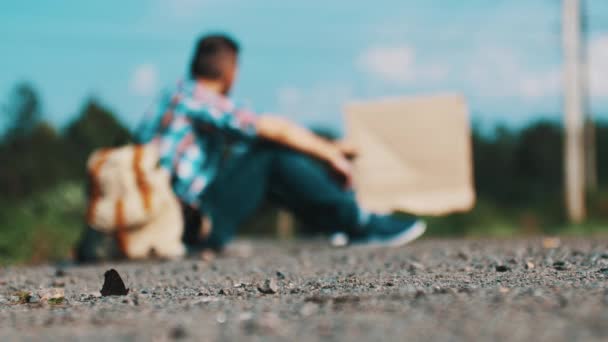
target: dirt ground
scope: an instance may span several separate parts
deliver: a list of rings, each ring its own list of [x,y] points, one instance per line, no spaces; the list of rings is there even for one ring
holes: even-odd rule
[[[423,240],[399,249],[333,248],[323,241],[276,242],[272,241],[238,241],[224,255],[209,261],[191,259],[167,262],[135,262],[59,268],[52,266],[4,268],[0,270],[0,340],[42,340],[133,341],[198,340],[205,341],[272,340],[312,341],[323,340],[405,340],[581,341],[608,340],[608,239],[538,240]],[[100,297],[104,271],[114,267],[122,276],[130,290],[128,296]],[[51,293],[61,296],[63,290],[65,299],[52,299]]]

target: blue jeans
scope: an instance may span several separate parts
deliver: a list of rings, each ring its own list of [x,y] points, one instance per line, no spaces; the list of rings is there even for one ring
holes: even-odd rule
[[[217,176],[204,193],[202,199],[202,212],[211,217],[212,229],[210,236],[203,241],[196,241],[186,238],[185,242],[195,247],[220,249],[234,237],[239,226],[254,214],[256,210],[264,201],[268,200],[291,211],[302,223],[328,231],[356,231],[359,225],[360,211],[353,192],[344,188],[335,174],[323,163],[303,154],[267,143],[258,143],[244,154],[227,158]],[[194,236],[187,231],[198,230],[198,224],[187,224],[186,236]]]

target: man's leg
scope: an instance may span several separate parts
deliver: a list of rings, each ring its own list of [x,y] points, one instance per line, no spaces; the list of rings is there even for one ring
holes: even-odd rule
[[[338,230],[349,231],[359,228],[360,212],[352,192],[342,188],[322,163],[299,153],[269,144],[259,144],[252,148],[248,153],[229,159],[202,198],[203,211],[212,217],[212,232],[204,245],[213,248],[221,248],[234,236],[239,225],[252,216],[265,199],[269,198],[278,204],[292,210],[301,221],[328,230]]]
[[[357,203],[353,192],[343,187],[337,176],[324,163],[306,155],[293,151],[282,149],[277,152],[273,161],[272,178],[268,185],[270,199],[279,205],[289,209],[304,223],[326,232],[333,232],[338,231],[353,232],[359,230],[364,219],[363,214]]]
[[[416,219],[397,218],[389,215],[366,214],[360,209],[352,192],[343,188],[328,169],[319,161],[297,152],[267,144],[260,144],[244,155],[228,160],[202,199],[204,211],[210,215],[213,228],[210,236],[206,242],[207,246],[214,248],[221,248],[233,238],[239,225],[249,218],[267,197],[279,204],[288,208],[304,223],[318,227],[329,232],[341,231],[348,235],[351,242],[358,243],[397,246],[411,241],[423,234],[426,228],[423,222]]]

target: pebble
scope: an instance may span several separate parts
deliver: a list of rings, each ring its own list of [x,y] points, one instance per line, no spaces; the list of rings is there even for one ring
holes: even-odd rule
[[[42,301],[47,301],[50,299],[56,299],[63,298],[65,293],[63,288],[50,288],[46,289],[43,289],[39,290],[37,294],[38,294]]]
[[[569,268],[567,264],[563,261],[557,261],[553,263],[554,270],[555,269],[561,271],[567,270]]]
[[[187,335],[188,335],[186,330],[183,326],[179,325],[170,329],[169,336],[170,338],[175,340],[179,339],[183,339],[187,337]]]
[[[542,240],[542,244],[543,248],[548,249],[553,249],[558,248],[561,244],[561,242],[559,238],[553,237],[547,237],[549,238],[545,238]]]
[[[264,294],[273,294],[277,292],[278,292],[279,288],[277,283],[276,282],[273,278],[269,278],[264,281],[263,284],[259,285],[258,288],[259,291]]]
[[[32,294],[29,298],[28,303],[39,303],[41,301],[41,297],[37,294]]]
[[[418,262],[414,261],[410,261],[408,270],[412,272],[418,271],[419,270],[423,270],[425,269],[424,265]]]
[[[218,313],[216,317],[216,321],[221,324],[225,323],[226,321],[226,314],[222,313]]]
[[[241,315],[240,313],[238,318],[239,320],[240,321],[247,321],[252,319],[253,317],[253,313],[248,311],[246,312],[242,312]]]
[[[65,281],[56,279],[57,280],[53,280],[53,282],[51,284],[52,287],[65,287]]]
[[[496,271],[499,272],[506,272],[511,270],[508,266],[504,265],[497,265],[495,268]]]
[[[466,253],[462,251],[460,251],[457,253],[457,257],[461,259],[461,260],[468,261],[469,259],[469,255]]]
[[[310,316],[314,314],[318,311],[319,307],[317,304],[311,302],[307,302],[301,307],[300,311],[299,311],[302,316]]]
[[[525,266],[525,269],[534,269],[535,267],[534,263],[533,263],[529,261],[527,262],[526,262],[524,266]]]

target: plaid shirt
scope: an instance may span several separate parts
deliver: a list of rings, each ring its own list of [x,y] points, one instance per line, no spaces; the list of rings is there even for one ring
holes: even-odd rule
[[[255,115],[250,111],[238,107],[228,98],[211,91],[194,81],[179,82],[176,90],[167,94],[154,111],[147,113],[136,135],[139,143],[157,142],[160,152],[160,165],[171,172],[173,189],[181,201],[195,208],[199,208],[202,195],[207,186],[215,177],[220,167],[225,152],[237,153],[247,148],[248,142],[255,138]]]

